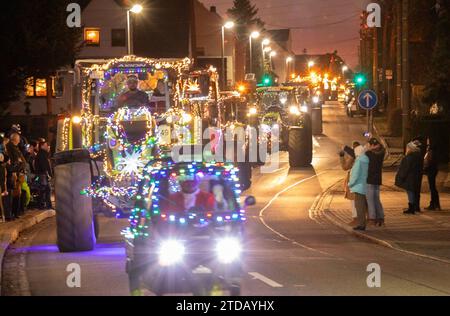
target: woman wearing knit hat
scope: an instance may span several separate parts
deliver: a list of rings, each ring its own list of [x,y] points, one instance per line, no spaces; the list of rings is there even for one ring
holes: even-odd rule
[[[422,173],[422,157],[420,148],[416,142],[409,142],[406,148],[406,154],[401,163],[398,171],[396,175],[395,185],[405,190],[406,190],[408,199],[408,209],[404,210],[404,214],[415,214],[416,210],[419,209],[419,205],[416,205],[417,201],[418,201],[417,196],[421,192],[418,190]]]

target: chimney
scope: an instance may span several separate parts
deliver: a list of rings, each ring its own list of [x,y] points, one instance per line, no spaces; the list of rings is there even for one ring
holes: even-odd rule
[[[217,9],[216,6],[211,6],[210,8],[210,12],[215,13],[217,13]]]

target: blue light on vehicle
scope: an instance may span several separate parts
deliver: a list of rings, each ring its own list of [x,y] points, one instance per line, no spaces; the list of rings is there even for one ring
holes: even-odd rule
[[[186,223],[186,219],[184,218],[180,218],[179,221],[181,224],[185,224]]]
[[[239,215],[237,214],[233,214],[232,217],[234,219],[238,219]]]

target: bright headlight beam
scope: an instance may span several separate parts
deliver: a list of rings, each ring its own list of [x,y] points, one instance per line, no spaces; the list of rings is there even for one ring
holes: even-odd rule
[[[257,109],[254,107],[253,107],[249,109],[249,114],[252,115],[256,115],[257,113]]]
[[[184,245],[180,242],[176,240],[170,240],[162,243],[159,252],[159,262],[161,266],[170,266],[181,262],[183,258],[185,253],[185,249]]]
[[[300,112],[297,106],[291,106],[289,109],[290,113],[294,115],[300,115]]]
[[[239,258],[242,251],[242,249],[241,244],[239,240],[234,238],[225,238],[218,241],[216,249],[218,257],[218,258],[221,263],[228,264],[233,262]]]

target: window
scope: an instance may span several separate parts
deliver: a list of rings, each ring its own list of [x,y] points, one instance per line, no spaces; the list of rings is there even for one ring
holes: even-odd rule
[[[26,89],[25,89],[27,98],[28,97],[46,97],[47,95],[47,90],[46,79],[36,78],[32,77],[28,77],[26,81]],[[55,96],[54,81],[52,77],[52,96]]]
[[[111,34],[111,46],[114,47],[125,47],[126,45],[126,33],[125,29],[112,29]]]
[[[87,46],[100,46],[100,29],[98,28],[85,28],[84,35],[84,39],[86,43]]]

